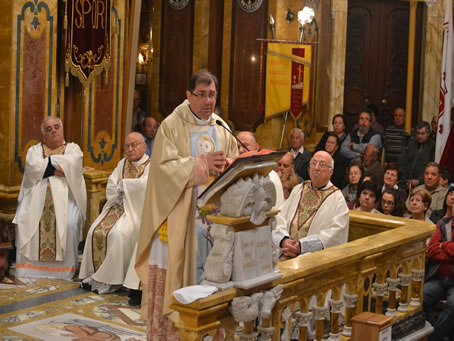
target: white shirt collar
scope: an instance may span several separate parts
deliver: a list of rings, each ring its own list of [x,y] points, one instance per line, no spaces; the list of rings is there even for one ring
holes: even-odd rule
[[[397,184],[395,184],[392,188],[396,190],[400,189],[399,188]],[[386,185],[383,185],[382,189],[382,193],[386,188]]]
[[[295,158],[299,152],[300,153],[303,154],[304,152],[304,146],[302,145],[299,150],[295,152],[293,148],[290,149],[290,151],[293,156],[293,158]]]

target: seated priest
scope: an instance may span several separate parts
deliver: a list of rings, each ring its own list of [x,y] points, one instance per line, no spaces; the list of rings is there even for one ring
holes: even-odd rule
[[[330,178],[333,172],[334,163],[332,158],[326,151],[318,151],[311,159],[309,165],[309,180],[297,185],[292,191],[288,199],[280,208],[280,212],[277,216],[277,226],[273,234],[273,242],[281,248],[281,254],[285,259],[292,258],[307,253],[317,251],[347,242],[349,223],[349,211],[341,191],[330,182]]]
[[[135,131],[127,135],[125,142],[125,149],[126,157],[120,161],[108,180],[106,191],[107,201],[99,217],[94,221],[87,235],[79,276],[83,279],[82,286],[87,289],[96,291],[100,294],[111,293],[121,288],[125,279],[134,249],[138,240],[138,236],[144,202],[146,185],[149,171],[150,157],[145,153],[146,147],[144,137]]]
[[[37,144],[30,147],[26,157],[24,174],[19,195],[19,203],[13,223],[17,224],[16,237],[17,254],[16,259],[16,277],[34,277],[53,278],[70,280],[74,276],[78,262],[78,247],[81,231],[85,221],[86,211],[86,188],[82,172],[83,154],[80,148],[76,143],[65,143],[62,123],[59,118],[49,116],[42,121],[41,128],[43,142]]]

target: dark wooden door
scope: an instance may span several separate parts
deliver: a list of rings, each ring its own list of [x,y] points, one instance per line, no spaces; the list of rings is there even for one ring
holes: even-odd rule
[[[385,127],[393,123],[392,112],[395,107],[400,106],[405,108],[406,92],[408,48],[409,2],[390,0],[349,0],[347,28],[347,39],[344,96],[344,113],[348,130],[357,122],[358,115],[369,103],[376,106],[378,110],[377,120]],[[422,15],[422,6],[418,5],[417,16],[415,67],[413,91],[412,123],[416,122],[419,110],[419,73],[421,57]]]

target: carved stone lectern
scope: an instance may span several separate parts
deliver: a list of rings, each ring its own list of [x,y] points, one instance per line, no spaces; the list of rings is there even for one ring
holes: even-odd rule
[[[214,285],[221,289],[227,289],[233,287],[248,289],[281,278],[281,273],[275,268],[278,258],[279,249],[274,249],[271,234],[274,227],[274,216],[278,213],[278,209],[273,209],[276,199],[276,189],[268,174],[282,156],[284,152],[273,152],[273,153],[248,156],[238,159],[199,196],[199,201],[202,205],[215,202],[221,202],[220,214],[206,216],[213,224],[210,233],[214,241],[213,247],[207,258],[204,269],[205,280],[202,284]]]

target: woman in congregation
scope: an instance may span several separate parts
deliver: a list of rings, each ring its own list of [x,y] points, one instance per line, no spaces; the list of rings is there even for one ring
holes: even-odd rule
[[[454,184],[451,184],[448,189],[447,193],[445,197],[444,204],[442,209],[433,211],[431,215],[430,216],[430,220],[435,224],[437,224],[440,219],[451,217],[452,215],[452,206],[454,206]]]
[[[426,215],[427,210],[430,206],[432,199],[430,193],[426,190],[422,188],[416,188],[410,193],[409,198],[409,210],[410,214],[409,218],[412,219],[420,220],[432,223],[432,222]]]
[[[384,184],[382,190],[383,193],[386,189],[395,189],[397,192],[400,198],[405,202],[408,196],[407,192],[403,189],[398,186],[398,181],[399,183],[401,173],[400,172],[400,167],[398,163],[390,163],[385,167],[383,183],[384,181]]]
[[[356,210],[364,212],[377,213],[381,214],[381,212],[376,209],[377,201],[379,196],[379,192],[377,187],[375,183],[367,180],[361,184],[358,193],[358,197],[352,210]]]
[[[342,191],[342,193],[348,204],[351,200],[357,200],[357,195],[358,187],[360,180],[364,172],[364,169],[361,162],[352,162],[347,169],[347,175],[349,183],[346,185]]]
[[[395,189],[391,188],[392,189],[386,189],[382,192],[381,199],[378,204],[378,210],[382,213],[386,215],[390,215],[399,217],[403,217],[405,212],[405,207],[404,202],[401,198],[398,193]]]
[[[339,140],[339,142],[338,146],[341,146],[347,135],[345,131],[345,124],[343,115],[339,114],[337,114],[332,118],[333,132],[329,131],[324,133],[314,150],[314,155],[317,151],[324,150],[325,150],[326,142],[328,139],[329,135],[333,133],[337,135]]]

